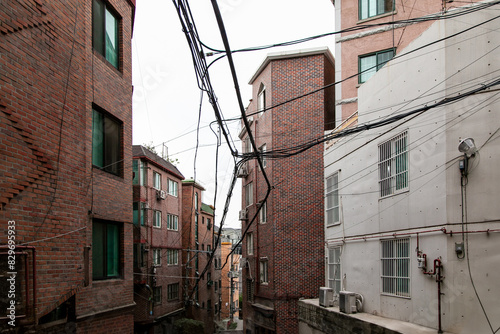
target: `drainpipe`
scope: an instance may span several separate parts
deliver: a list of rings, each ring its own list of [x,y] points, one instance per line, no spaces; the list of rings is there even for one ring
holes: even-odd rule
[[[441,312],[441,283],[444,278],[441,274],[442,263],[440,258],[438,258],[434,260],[434,266],[433,271],[423,271],[423,274],[434,276],[432,275],[436,275],[436,281],[438,284],[438,332],[439,334],[443,333],[442,328],[442,324],[441,319],[442,321]]]

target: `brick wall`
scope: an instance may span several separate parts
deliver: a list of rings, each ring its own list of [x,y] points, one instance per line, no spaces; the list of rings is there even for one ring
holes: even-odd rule
[[[101,312],[108,308],[132,303],[132,273],[131,202],[132,197],[131,178],[131,54],[130,49],[132,9],[130,3],[124,0],[109,1],[121,17],[122,64],[118,72],[92,52],[91,23],[91,2],[74,0],[64,1],[21,0],[1,2],[0,9],[0,173],[3,177],[0,183],[0,223],[5,227],[8,220],[16,220],[16,244],[26,243],[36,248],[36,310],[27,321],[33,323],[76,293],[76,316],[92,312]],[[123,174],[119,177],[92,168],[92,103],[96,103],[123,122]],[[92,253],[85,250],[92,245],[92,217],[117,221],[121,223],[121,248],[122,278],[110,284],[100,282],[94,286],[88,279],[92,272]],[[0,244],[6,244],[6,234],[2,231]],[[30,290],[32,308],[34,291]],[[27,259],[32,264],[33,256]],[[109,298],[99,297],[108,294]]]
[[[253,330],[260,322],[263,327],[273,325],[276,333],[298,333],[297,302],[299,298],[316,296],[320,286],[324,285],[324,228],[323,145],[317,145],[302,153],[288,158],[268,161],[265,170],[273,188],[267,203],[267,222],[263,224],[255,221],[249,230],[254,234],[254,256],[246,254],[246,241],[243,246],[244,256],[248,258],[249,269],[244,270],[244,283],[250,275],[254,278],[255,290],[255,302],[274,309],[274,325],[268,321],[262,322],[264,316],[247,302],[244,306],[245,329]],[[322,136],[325,126],[325,118],[333,109],[333,93],[330,89],[326,94],[322,91],[271,110],[257,117],[252,130],[259,146],[266,143],[268,150],[294,146]],[[256,109],[257,93],[261,83],[265,83],[267,96],[266,107],[286,101],[319,88],[331,82],[333,66],[328,57],[321,53],[300,57],[286,57],[273,59],[261,73],[253,80],[254,98],[248,109],[251,112]],[[254,182],[254,204],[248,208],[249,219],[255,214],[257,207],[255,203],[263,200],[267,189],[262,172],[255,162],[250,162],[250,175],[244,179],[243,185]],[[268,260],[268,284],[259,284],[259,262],[262,258]],[[242,296],[246,299],[247,292],[245,282]],[[246,200],[243,195],[243,207]]]

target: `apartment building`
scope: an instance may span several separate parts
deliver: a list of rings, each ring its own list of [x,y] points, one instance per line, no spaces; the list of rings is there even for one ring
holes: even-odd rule
[[[246,162],[239,172],[242,182],[242,210],[240,214],[244,236],[242,251],[245,265],[242,269],[243,295],[242,311],[246,333],[298,333],[297,304],[299,299],[317,297],[319,287],[324,284],[324,212],[323,201],[317,200],[323,197],[323,148],[319,145],[311,147],[303,153],[273,160],[267,153],[277,149],[286,149],[322,136],[325,130],[331,129],[334,109],[334,89],[329,88],[271,109],[266,109],[325,86],[334,80],[334,59],[327,47],[281,53],[269,54],[250,80],[253,90],[253,98],[246,111],[250,129],[243,128],[239,135],[243,143],[243,152],[250,157],[254,152],[262,154],[262,168],[254,158]],[[266,202],[267,185],[266,176],[272,188]],[[256,147],[252,146],[249,131],[255,141]]]
[[[182,296],[183,271],[181,258],[182,248],[182,181],[184,177],[176,167],[168,161],[144,146],[134,145],[133,150],[134,196],[133,202],[134,244],[134,297],[136,305],[135,312],[135,330],[139,333],[143,332],[168,330],[172,331],[174,321],[184,315],[184,302]]]
[[[0,152],[1,189],[0,194],[0,221],[5,228],[2,233],[2,291],[8,291],[5,277],[15,271],[13,299],[2,299],[2,307],[15,306],[10,319],[2,318],[2,328],[20,328],[24,331],[94,333],[132,333],[134,308],[132,254],[132,175],[131,126],[132,120],[131,45],[135,0],[22,1],[3,1],[0,5]],[[12,236],[9,250],[14,251],[15,260],[8,258],[8,236]],[[7,267],[8,260],[15,261],[14,267]]]
[[[396,53],[396,57],[388,61],[357,88],[357,122],[364,131],[328,142],[325,148],[325,225],[326,261],[325,286],[333,290],[333,299],[324,295],[319,306],[319,300],[302,301],[299,307],[301,333],[324,333],[361,328],[365,331],[409,333],[421,332],[474,333],[494,332],[500,325],[497,319],[500,310],[494,296],[498,295],[498,281],[500,274],[494,264],[498,248],[499,216],[497,188],[498,142],[498,87],[500,83],[498,59],[498,37],[495,32],[498,4],[492,0],[479,3],[443,3],[447,11],[438,6],[425,8],[436,14],[437,20],[412,29],[424,29]],[[336,11],[346,15],[344,1],[335,1]],[[359,43],[369,45],[373,37],[358,36]],[[392,11],[387,16],[373,17],[381,22],[392,19]],[[397,15],[405,9],[396,2]],[[392,36],[385,34],[387,43],[392,43]],[[347,44],[341,43],[343,52],[347,52]],[[422,9],[419,2],[414,9]],[[318,319],[330,319],[321,323]]]
[[[182,261],[184,268],[183,297],[186,307],[187,317],[193,319],[200,321],[205,325],[204,328],[205,333],[211,333],[215,330],[214,313],[214,306],[216,302],[216,295],[213,287],[216,274],[214,264],[210,260],[213,249],[214,231],[214,220],[215,208],[202,202],[202,194],[205,189],[202,185],[192,179],[182,181],[182,223],[183,227],[182,240]]]

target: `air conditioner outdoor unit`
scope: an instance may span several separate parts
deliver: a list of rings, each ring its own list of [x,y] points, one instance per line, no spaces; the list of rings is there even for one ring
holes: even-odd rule
[[[339,308],[340,312],[346,313],[348,314],[355,313],[357,312],[356,301],[356,293],[347,291],[340,291],[339,294]]]
[[[162,190],[157,190],[157,200],[165,200],[167,196],[167,195],[166,191]]]
[[[237,177],[240,178],[244,178],[248,176],[248,171],[246,166],[242,166],[238,171]]]
[[[240,210],[239,213],[239,220],[246,220],[247,218],[247,214],[246,210]]]
[[[333,306],[333,301],[334,297],[333,294],[333,289],[328,287],[320,287],[319,294],[319,302],[320,306],[326,307],[330,307]]]

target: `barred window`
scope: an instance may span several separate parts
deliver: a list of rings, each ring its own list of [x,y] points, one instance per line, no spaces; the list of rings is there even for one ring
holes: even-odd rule
[[[332,288],[335,295],[338,295],[341,288],[341,271],[340,273],[341,266],[340,261],[341,249],[340,247],[328,248],[328,287]]]
[[[379,145],[379,183],[380,197],[384,197],[402,192],[408,189],[408,158],[407,135],[407,130],[397,136]]]
[[[331,226],[335,224],[340,222],[340,203],[339,198],[338,185],[339,173],[337,172],[326,179],[326,222],[327,226]]]
[[[410,297],[410,275],[409,238],[399,239],[384,240],[381,242],[382,252],[382,256],[381,260],[382,264],[382,293],[392,295],[406,297]]]

